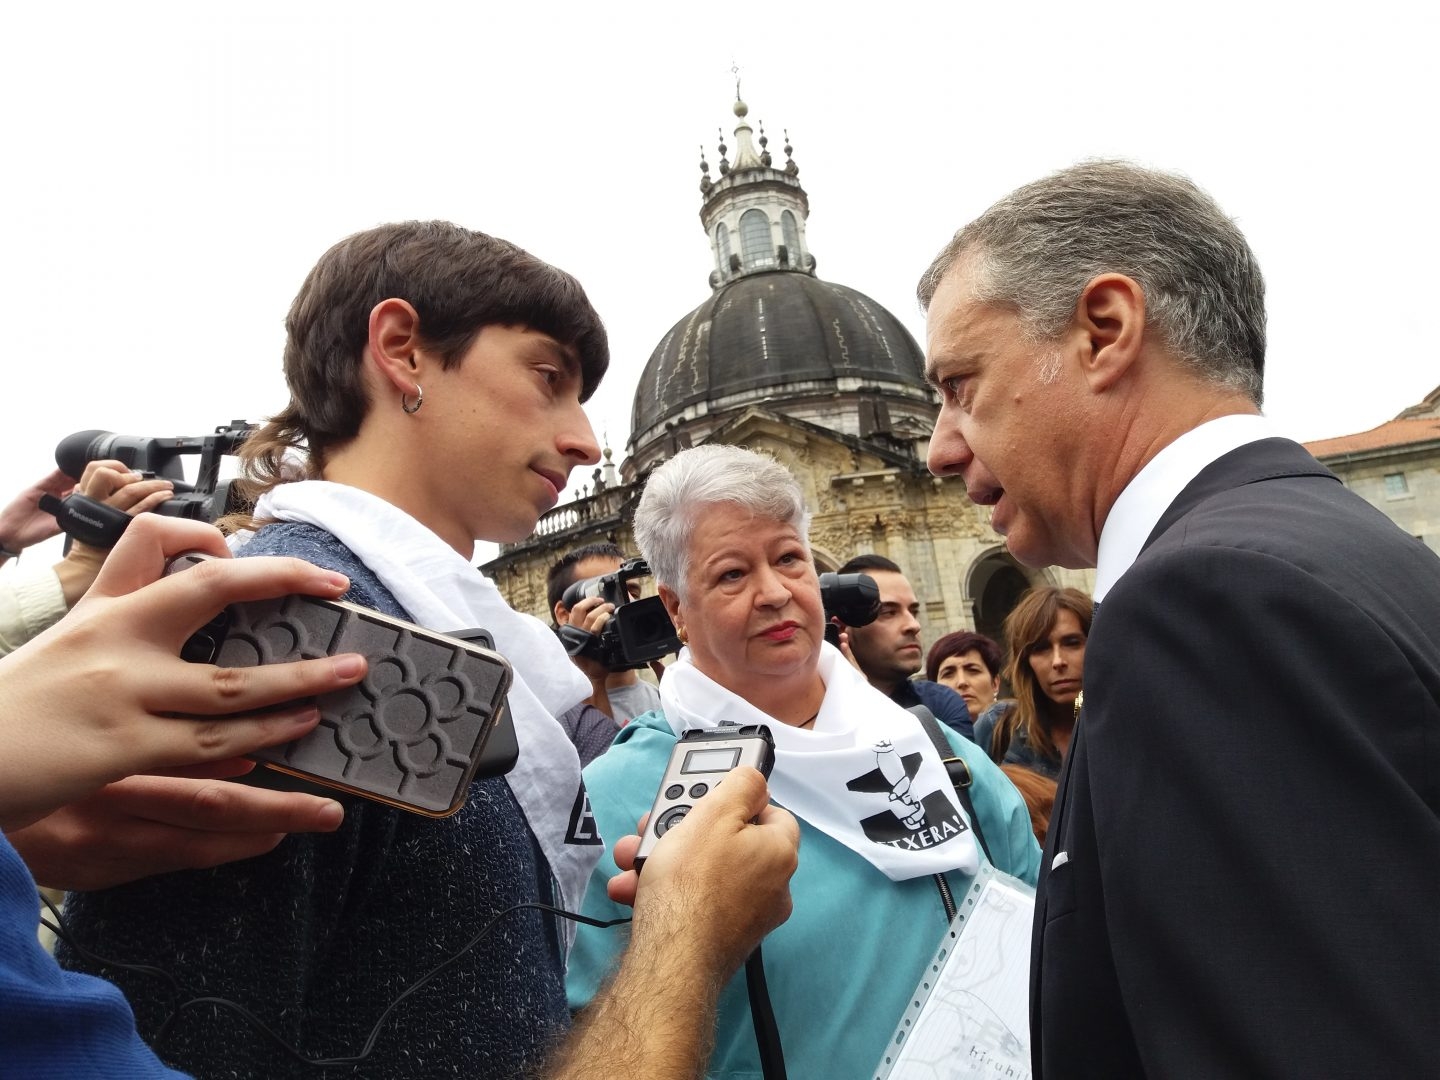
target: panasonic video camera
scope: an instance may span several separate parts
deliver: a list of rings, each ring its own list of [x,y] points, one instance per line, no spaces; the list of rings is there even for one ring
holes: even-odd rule
[[[55,456],[57,465],[68,476],[78,481],[89,461],[115,459],[144,476],[170,479],[174,486],[174,496],[151,511],[162,515],[211,522],[244,508],[242,500],[232,493],[232,480],[219,480],[221,458],[236,451],[256,426],[239,420],[215,429],[213,434],[194,437],[146,437],[121,435],[99,430],[78,431],[59,442]],[[127,513],[75,492],[63,500],[47,495],[40,500],[41,509],[53,514],[68,537],[96,547],[112,548],[132,519]],[[182,458],[187,455],[199,455],[195,483],[185,481]]]
[[[680,648],[680,642],[662,600],[657,596],[632,600],[628,587],[630,580],[650,575],[649,564],[642,558],[627,559],[616,572],[573,582],[562,594],[561,603],[571,609],[583,599],[598,596],[615,607],[614,612],[599,634],[591,634],[572,624],[561,626],[557,631],[568,653],[596,661],[611,671],[641,668]]]

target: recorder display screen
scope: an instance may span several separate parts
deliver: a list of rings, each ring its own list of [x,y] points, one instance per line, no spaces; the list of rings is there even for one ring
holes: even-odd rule
[[[741,751],[738,747],[699,749],[688,751],[682,769],[682,774],[725,772],[730,771],[739,763]]]

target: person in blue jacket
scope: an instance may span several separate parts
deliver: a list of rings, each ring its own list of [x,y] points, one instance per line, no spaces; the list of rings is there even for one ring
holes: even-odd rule
[[[602,837],[620,836],[648,809],[679,734],[729,723],[768,725],[776,747],[770,794],[801,823],[800,860],[791,884],[795,913],[763,942],[764,968],[789,1077],[859,1076],[878,1063],[954,914],[955,898],[964,896],[985,857],[935,747],[918,719],[868,683],[824,637],[825,621],[801,488],[782,464],[739,447],[706,445],[679,453],[651,475],[635,515],[635,535],[685,647],[661,680],[662,710],[642,715],[621,730],[610,750],[585,770],[585,781]],[[973,772],[972,801],[996,867],[1033,884],[1040,859],[1025,806],[1017,792],[980,749],[951,731],[947,741]],[[758,1077],[761,1069],[743,978],[732,978],[721,994],[710,1077]],[[572,1009],[588,1005],[624,946],[623,934],[581,926],[566,984]],[[604,893],[604,858],[587,894],[585,914],[605,920],[623,913]]]

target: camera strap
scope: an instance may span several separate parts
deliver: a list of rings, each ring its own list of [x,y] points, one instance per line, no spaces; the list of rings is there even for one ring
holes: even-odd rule
[[[745,964],[746,983],[753,1025],[756,1037],[763,1080],[787,1080],[782,1046],[765,978],[761,947],[758,943]]]
[[[604,655],[598,637],[580,627],[570,623],[566,623],[556,627],[556,633],[567,654],[572,657],[584,657],[600,661]]]
[[[969,790],[973,780],[968,764],[956,754],[942,730],[939,722],[930,709],[923,705],[909,707],[908,711],[915,715],[937,749],[963,809],[968,817],[974,835],[987,860],[993,865],[994,861],[987,844]]]
[[[130,514],[77,492],[73,492],[62,500],[51,494],[41,495],[38,505],[40,509],[54,516],[58,524],[70,540],[78,541],[98,548],[109,549],[116,544],[132,520]]]

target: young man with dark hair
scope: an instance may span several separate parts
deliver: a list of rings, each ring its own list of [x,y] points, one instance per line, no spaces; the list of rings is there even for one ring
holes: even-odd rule
[[[556,718],[582,701],[588,687],[545,624],[513,611],[472,563],[475,542],[520,540],[557,500],[572,467],[597,461],[599,449],[582,407],[609,361],[603,326],[576,280],[505,241],[444,222],[405,222],[349,236],[320,258],[291,307],[284,367],[291,400],[241,452],[255,505],[237,554],[297,556],[347,575],[350,601],[441,632],[484,627],[514,669],[507,702],[520,750],[508,774],[474,781],[461,810],[439,821],[355,799],[334,834],[292,836],[257,858],[71,897],[69,917],[87,946],[161,965],[185,988],[238,1000],[305,1059],[356,1055],[391,1002],[405,1002],[355,1074],[395,1080],[446,1075],[506,1077],[537,1072],[556,1045],[565,1043],[559,1076],[597,1076],[633,1056],[636,1075],[691,1076],[703,1063],[715,988],[788,907],[785,885],[794,837],[783,815],[766,810],[760,777],[737,777],[732,796],[695,812],[713,823],[741,812],[710,849],[649,863],[638,895],[633,874],[614,888],[637,901],[630,964],[598,1000],[586,1033],[572,1039],[562,977],[572,928],[551,911],[577,909],[599,851],[574,748]],[[202,1076],[310,1077],[312,1069],[228,1014],[189,1012],[167,1030],[166,1058]],[[431,740],[403,741],[415,732],[413,705],[444,693],[418,663],[376,664],[373,722],[381,751],[422,763]],[[159,1030],[174,1001],[170,990],[128,969],[105,969],[126,990],[145,1033]],[[741,920],[708,919],[710,906],[743,907],[729,879],[746,879],[759,904]],[[103,967],[93,954],[71,949],[62,959],[76,969]],[[443,973],[411,999],[410,987],[443,962]]]
[[[924,654],[920,643],[919,602],[909,581],[895,562],[876,553],[854,557],[839,569],[841,574],[863,573],[872,578],[880,589],[881,608],[876,620],[866,626],[841,626],[847,637],[850,657],[872,686],[885,693],[905,708],[923,704],[942,722],[967,738],[973,739],[972,719],[962,697],[951,688],[913,676],[924,666]]]

